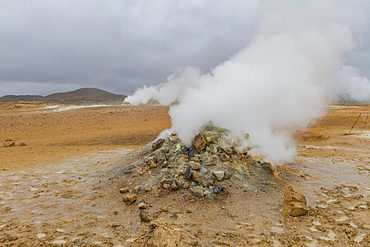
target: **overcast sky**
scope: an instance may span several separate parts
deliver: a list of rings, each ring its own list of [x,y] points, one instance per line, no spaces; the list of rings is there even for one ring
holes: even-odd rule
[[[264,5],[269,1],[247,0],[212,0],[205,1],[133,0],[0,0],[0,96],[10,94],[38,94],[45,95],[56,92],[72,90],[84,87],[95,87],[118,93],[129,95],[138,87],[164,82],[167,76],[182,66],[195,66],[206,72],[231,56],[248,44],[259,25]],[[369,18],[370,8],[370,1],[363,0],[339,1],[332,1],[341,5],[346,9],[352,9],[353,29],[358,48],[344,60],[346,64],[358,68],[361,75],[370,78],[370,22]]]

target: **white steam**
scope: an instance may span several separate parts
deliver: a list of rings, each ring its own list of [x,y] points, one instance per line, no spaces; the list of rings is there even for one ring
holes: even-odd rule
[[[335,73],[340,69],[342,56],[354,48],[354,44],[350,30],[345,24],[345,19],[339,10],[333,6],[321,1],[307,4],[297,3],[294,8],[288,5],[280,6],[275,6],[266,13],[256,34],[248,45],[228,60],[222,63],[206,74],[201,74],[199,69],[188,67],[182,71],[170,76],[167,82],[158,86],[146,87],[135,92],[133,96],[128,97],[125,101],[137,104],[146,103],[152,99],[162,104],[178,103],[171,106],[170,111],[172,126],[186,145],[190,145],[193,137],[204,125],[211,121],[216,125],[229,129],[238,137],[243,137],[246,133],[250,134],[250,140],[244,140],[246,144],[256,146],[262,154],[274,161],[281,161],[290,159],[295,153],[295,147],[292,140],[292,134],[299,128],[305,127],[309,122],[323,114],[328,93],[332,88],[332,83]]]
[[[361,76],[358,69],[351,66],[343,66],[341,70],[337,72],[336,79],[336,83],[335,88],[338,98],[341,99],[359,101],[366,102],[370,102],[370,82],[368,78]]]

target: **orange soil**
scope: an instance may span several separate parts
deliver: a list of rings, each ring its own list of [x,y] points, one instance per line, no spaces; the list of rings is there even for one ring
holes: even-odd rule
[[[156,138],[161,131],[170,127],[170,119],[168,113],[168,107],[130,106],[115,106],[87,108],[58,112],[47,111],[38,106],[14,108],[10,105],[0,110],[0,142],[10,139],[16,140],[16,146],[10,147],[0,146],[0,170],[12,170],[56,163],[74,156],[105,150],[113,150],[119,148],[136,148],[142,146]],[[25,142],[28,146],[19,146],[19,142]]]

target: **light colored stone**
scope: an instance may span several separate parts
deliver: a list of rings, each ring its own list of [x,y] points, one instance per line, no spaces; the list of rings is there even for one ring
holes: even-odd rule
[[[198,172],[193,172],[191,176],[192,176],[192,180],[194,181],[198,181],[196,180],[202,177],[202,174]]]
[[[123,200],[126,205],[130,205],[134,203],[137,199],[137,195],[135,194],[127,194],[123,196]]]
[[[141,202],[138,204],[138,208],[141,209],[146,209],[148,207],[146,203],[145,202]]]
[[[303,194],[292,186],[288,186],[284,193],[285,199],[284,197],[283,206],[283,213],[294,217],[306,215],[308,211],[307,212],[306,205],[306,200]]]
[[[204,195],[205,189],[201,186],[195,186],[192,190],[193,195],[197,197],[204,197]]]
[[[4,147],[8,147],[15,146],[15,141],[11,139],[8,139],[4,141],[3,145]]]
[[[218,181],[222,181],[223,180],[225,176],[225,172],[223,171],[214,171],[212,172],[214,176]]]
[[[162,186],[163,189],[169,189],[171,187],[168,183],[164,183]]]
[[[141,191],[141,186],[137,186],[134,188],[134,192],[137,193]]]
[[[122,193],[126,193],[130,190],[126,187],[122,188],[119,190],[121,194]]]

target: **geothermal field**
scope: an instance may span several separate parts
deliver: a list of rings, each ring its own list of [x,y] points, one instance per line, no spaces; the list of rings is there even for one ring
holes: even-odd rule
[[[173,247],[203,246],[208,247],[271,247],[370,246],[370,3],[365,0],[348,1],[328,0],[180,1],[82,1],[21,1],[1,0],[0,5],[0,116],[0,246],[59,246],[88,247],[92,246]]]
[[[325,108],[325,114],[315,121],[311,121],[306,129],[293,131],[292,145],[296,147],[296,154],[287,162],[271,160],[254,152],[254,145],[241,149],[238,142],[227,129],[208,123],[194,135],[189,145],[185,145],[175,132],[168,131],[158,136],[162,131],[171,128],[169,108],[164,106],[100,105],[86,107],[66,105],[13,103],[3,102],[0,106],[0,138],[3,143],[0,148],[0,246],[311,246],[370,246],[370,127],[366,122],[370,106],[365,104],[355,105],[330,105]],[[252,134],[245,139],[254,140]]]

